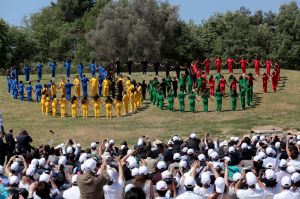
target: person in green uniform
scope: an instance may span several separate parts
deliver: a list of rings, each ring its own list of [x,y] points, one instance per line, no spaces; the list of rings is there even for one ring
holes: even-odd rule
[[[155,77],[152,83],[153,87],[156,88],[158,87],[159,83],[158,79],[156,78],[158,77]]]
[[[210,96],[210,94],[208,90],[204,90],[206,91],[203,91],[201,98],[202,98],[203,106],[203,112],[208,112],[208,99],[211,99],[213,101]]]
[[[199,95],[202,89],[203,78],[200,76],[197,80],[197,91],[198,95]]]
[[[241,75],[239,78],[239,90],[241,93],[242,87],[244,87],[244,85],[245,81],[243,76]]]
[[[216,79],[215,85],[219,85],[219,81],[221,78],[221,74],[219,73],[218,72],[216,76],[215,77],[215,81]]]
[[[198,100],[196,97],[196,95],[194,90],[192,90],[191,93],[188,98],[189,98],[190,111],[194,113],[195,111],[195,100],[199,101]]]
[[[230,86],[231,84],[233,80],[234,76],[231,74],[228,79],[228,81],[227,81]],[[232,88],[230,87],[230,96],[232,93]]]
[[[172,111],[174,110],[174,93],[173,89],[169,89],[171,90],[168,92],[168,109]]]
[[[186,90],[185,81],[184,74],[181,74],[181,75],[178,80],[179,84],[179,89],[185,91]]]
[[[237,100],[238,94],[236,91],[237,90],[233,90],[231,94],[231,99],[232,107],[232,111],[236,111]]]
[[[159,97],[162,92],[160,89],[157,89],[156,96],[156,106],[159,107]]]
[[[179,92],[177,97],[178,97],[179,104],[180,110],[180,112],[184,112],[185,106],[185,96],[183,88],[182,90],[181,88],[180,92]]]
[[[163,91],[160,91],[160,94],[158,96],[159,106],[161,110],[163,110],[164,104],[164,96]]]
[[[148,86],[148,92],[150,100],[151,103],[153,100],[153,94],[152,96],[153,88],[153,84],[152,86],[153,80],[150,80]]]
[[[241,109],[245,109],[245,103],[246,105],[245,100],[246,96],[246,92],[244,88],[244,86],[242,86],[240,92],[241,107]]]
[[[156,102],[157,88],[153,87],[152,94],[152,104],[155,105],[156,103]]]
[[[250,85],[248,85],[246,89],[246,104],[248,107],[252,106],[252,90]]]
[[[170,76],[167,76],[165,80],[167,90],[167,94],[169,92],[172,86],[172,80]]]
[[[221,112],[222,110],[222,101],[223,95],[220,89],[221,88],[217,88],[215,95],[216,101],[216,112]]]
[[[191,74],[189,74],[186,79],[187,83],[187,89],[188,87],[187,91],[189,91],[186,93],[190,94],[193,88],[193,81],[190,75]]]

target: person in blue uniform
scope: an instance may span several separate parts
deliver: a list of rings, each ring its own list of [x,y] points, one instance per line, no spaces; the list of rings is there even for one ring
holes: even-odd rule
[[[97,67],[99,75],[102,77],[103,77],[103,80],[107,75],[106,70],[105,70],[103,65],[102,62],[98,68]]]
[[[13,99],[17,99],[18,93],[18,84],[17,79],[13,77],[11,83],[12,93]]]
[[[57,65],[55,61],[56,60],[54,60],[50,62],[50,68],[51,74],[51,78],[55,78],[56,71],[56,67]]]
[[[66,93],[66,100],[70,100],[71,96],[71,90],[74,85],[72,83],[71,84],[69,79],[68,78],[66,85],[65,83]]]
[[[80,62],[77,66],[77,69],[79,77],[82,78],[83,76],[84,65],[81,63]]]
[[[30,81],[30,76],[31,68],[27,63],[24,68],[25,77],[25,81],[28,82]]]
[[[29,80],[28,86],[26,88],[27,98],[28,102],[32,102],[32,94],[33,88],[30,81]]]
[[[93,62],[90,64],[90,70],[92,78],[94,75],[95,77],[96,70],[96,66],[95,61],[91,61]]]
[[[23,101],[24,101],[24,86],[23,81],[19,81],[21,82],[18,84],[18,91],[20,95],[20,100]]]
[[[42,93],[42,89],[43,87],[41,83],[40,85],[40,80],[37,80],[37,84],[35,86],[35,92],[36,98],[36,102],[39,102],[41,98]]]
[[[86,75],[83,75],[82,79],[81,77],[82,89],[83,93],[83,97],[88,97],[87,88],[87,84],[88,86],[89,79],[84,76]]]
[[[66,76],[68,80],[70,77],[71,64],[71,60],[69,59],[65,61],[67,62],[64,63],[64,66],[66,70]]]
[[[103,89],[102,85],[104,78],[102,75],[99,75],[98,78],[98,90],[99,96],[102,96],[102,87]]]
[[[38,78],[38,80],[41,80],[42,78],[42,71],[43,65],[40,63],[39,63],[36,68],[37,68]]]
[[[10,93],[11,91],[11,76],[8,72],[7,77],[7,92]]]

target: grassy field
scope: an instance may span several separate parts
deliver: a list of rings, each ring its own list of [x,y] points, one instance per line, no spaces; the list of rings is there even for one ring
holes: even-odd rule
[[[125,139],[131,144],[136,143],[137,139],[146,133],[150,137],[157,137],[162,140],[167,140],[171,135],[178,134],[182,137],[186,136],[192,132],[198,132],[202,134],[209,132],[221,138],[233,135],[240,135],[248,132],[252,129],[262,127],[266,128],[279,127],[285,129],[300,129],[300,72],[296,71],[282,70],[281,79],[278,93],[262,94],[262,82],[255,82],[254,91],[255,93],[254,98],[255,106],[246,110],[240,110],[231,113],[230,99],[224,100],[223,105],[223,112],[219,113],[215,112],[215,102],[210,102],[209,107],[210,113],[202,113],[202,102],[196,102],[196,113],[191,113],[187,104],[185,113],[178,112],[178,104],[176,103],[176,111],[172,112],[165,110],[162,111],[151,105],[146,101],[138,113],[130,115],[125,117],[108,119],[104,117],[104,107],[101,111],[101,118],[97,119],[93,118],[93,110],[91,106],[90,111],[90,118],[84,119],[80,117],[75,119],[68,117],[63,119],[56,117],[42,115],[39,103],[30,103],[26,101],[13,100],[6,90],[6,77],[0,77],[0,111],[3,115],[3,123],[6,130],[13,128],[16,134],[22,129],[27,129],[34,140],[34,145],[45,144],[51,139],[50,129],[56,132],[54,138],[56,144],[64,141],[69,138],[73,138],[85,146],[94,141],[113,138],[118,144]],[[131,78],[141,81],[142,77],[138,72]],[[43,82],[49,81],[49,75],[44,75],[45,80]],[[58,75],[56,82],[58,83],[63,75]],[[153,78],[152,74],[146,76],[146,80]],[[269,91],[271,91],[271,83],[269,83]],[[32,79],[36,79],[36,76],[31,76]],[[240,109],[240,104],[238,100],[238,108]],[[226,80],[229,74],[225,74]],[[81,115],[81,109],[78,114]],[[241,74],[236,74],[237,77]]]

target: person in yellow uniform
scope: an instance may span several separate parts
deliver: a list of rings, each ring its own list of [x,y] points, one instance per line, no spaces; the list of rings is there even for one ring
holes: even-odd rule
[[[47,95],[51,94],[49,92],[49,88],[47,84],[44,84],[44,86],[42,90],[43,93],[44,91],[45,95],[49,94]]]
[[[132,84],[130,84],[127,90],[127,93],[130,94],[131,94],[133,89],[134,89],[134,85]]]
[[[103,90],[103,96],[105,97],[109,96],[109,90],[111,82],[110,81],[106,76],[105,79],[104,79],[102,84]]]
[[[66,90],[65,85],[66,83],[64,78],[63,77],[60,83],[60,87],[61,95],[67,96],[66,95]]]
[[[94,108],[94,112],[95,118],[100,118],[100,108],[101,100],[98,94],[96,94],[93,99]]]
[[[112,118],[112,111],[113,101],[110,96],[107,96],[105,100],[106,115],[107,118]]]
[[[41,100],[41,104],[42,114],[45,114],[46,113],[46,109],[45,104],[46,98],[45,89],[42,93]]]
[[[122,108],[122,104],[123,106],[122,99],[122,95],[120,94],[118,94],[116,100],[116,106],[117,116],[120,117],[122,116],[122,112],[121,114]]]
[[[80,80],[78,75],[77,75],[73,82],[73,83],[75,87],[75,95],[78,99],[80,97],[80,93],[81,85],[80,87],[81,83]]]
[[[135,101],[134,94],[134,90],[132,90],[129,96],[130,100],[131,109],[131,113],[134,113],[135,111]]]
[[[129,96],[128,96],[126,91],[124,91],[123,99],[124,111],[125,115],[129,114],[128,113],[129,98]]]
[[[128,77],[125,84],[126,86],[126,90],[129,91],[128,90],[131,85],[131,81],[130,77]],[[127,92],[127,93],[128,93],[129,92]]]
[[[53,95],[52,98],[52,105],[51,103],[52,107],[52,116],[56,116],[57,106],[57,102],[56,95]]]
[[[140,100],[139,95],[137,89],[135,89],[134,94],[134,98],[135,112],[137,112],[138,105]]]
[[[139,98],[137,102],[138,107],[140,107],[142,103],[142,87],[140,83],[139,82],[137,90],[138,94],[138,98]]]
[[[48,115],[49,114],[50,104],[50,98],[48,94],[46,94],[45,97],[45,114]]]
[[[91,83],[92,90],[92,94],[93,98],[97,93],[98,87],[98,79],[94,76],[93,76],[90,81]]]
[[[51,83],[50,89],[51,93],[52,98],[55,94],[56,97],[57,91],[57,84],[56,86],[55,82],[51,82]]]
[[[88,96],[84,96],[84,97],[81,102],[82,104],[82,114],[83,118],[88,118],[88,114],[89,110],[88,109],[89,105],[89,101],[87,97]]]
[[[61,118],[64,118],[66,114],[66,111],[67,101],[64,94],[63,96],[62,94],[60,101],[61,114]]]
[[[72,118],[76,118],[77,116],[78,101],[76,97],[77,96],[73,96],[70,102],[71,108],[71,114]]]

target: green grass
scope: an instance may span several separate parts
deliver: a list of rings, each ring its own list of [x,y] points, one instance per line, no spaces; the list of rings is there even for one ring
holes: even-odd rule
[[[262,94],[262,82],[256,82],[254,87],[256,103],[255,107],[244,110],[239,110],[235,112],[230,112],[230,99],[224,100],[223,105],[224,112],[218,113],[214,112],[215,108],[215,102],[210,102],[209,109],[212,112],[206,113],[202,113],[202,102],[197,102],[196,107],[196,113],[189,112],[189,107],[187,104],[185,113],[180,113],[176,102],[176,111],[172,112],[165,110],[162,111],[146,102],[143,106],[143,110],[126,117],[108,119],[104,117],[104,107],[101,111],[101,118],[97,119],[93,118],[93,111],[91,106],[90,111],[90,118],[84,119],[80,117],[75,119],[69,117],[62,119],[58,116],[56,117],[41,115],[40,103],[30,103],[12,99],[10,95],[6,92],[6,77],[0,77],[0,110],[3,114],[3,121],[5,129],[13,128],[16,134],[22,129],[27,129],[34,139],[34,145],[45,144],[50,140],[51,136],[49,130],[51,129],[56,132],[55,137],[55,143],[59,143],[64,142],[67,138],[72,138],[86,146],[93,141],[114,138],[119,144],[122,140],[126,140],[131,144],[136,143],[137,139],[146,133],[150,137],[156,137],[162,140],[168,140],[171,135],[178,134],[182,137],[186,136],[192,132],[198,132],[203,135],[204,133],[209,132],[221,138],[233,135],[241,135],[247,133],[252,129],[257,127],[268,128],[277,127],[285,129],[300,129],[300,72],[296,71],[282,70],[281,74],[282,78],[279,85],[279,91],[275,93]],[[132,78],[141,81],[143,76],[136,72]],[[56,81],[58,84],[63,75],[59,75]],[[151,73],[146,79],[147,80],[154,77]],[[269,93],[271,90],[271,83],[269,83]],[[44,78],[49,78],[49,75],[44,75]],[[31,76],[32,79],[36,79],[36,76]],[[226,80],[229,74],[225,74]],[[240,108],[240,104],[238,100],[238,108]],[[49,79],[42,81],[45,82],[49,81]],[[78,114],[81,115],[81,109]],[[113,114],[116,115],[115,109]]]

